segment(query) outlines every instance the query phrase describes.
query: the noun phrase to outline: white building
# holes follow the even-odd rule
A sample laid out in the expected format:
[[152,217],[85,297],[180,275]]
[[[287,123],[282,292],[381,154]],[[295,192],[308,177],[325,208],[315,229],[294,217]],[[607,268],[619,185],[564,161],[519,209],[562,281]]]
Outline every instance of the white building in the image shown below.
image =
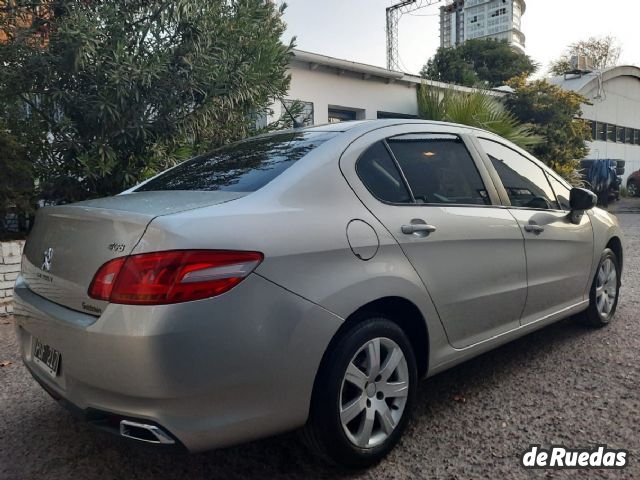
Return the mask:
[[626,160],[623,178],[626,185],[626,177],[632,172],[640,169],[640,68],[633,66],[619,66],[600,71],[579,75],[570,75],[551,78],[551,82],[578,93],[586,97],[590,103],[582,105],[583,118],[590,121],[592,128],[592,140],[589,144],[590,152],[587,158],[596,159]]
[[[417,88],[423,83],[442,89],[450,89],[468,92],[473,90],[466,87],[425,80],[418,76],[388,70],[383,68],[303,51],[296,50],[289,66],[291,81],[289,92],[282,102],[290,106],[294,101],[304,104],[304,113],[297,119],[304,125],[320,124],[360,119],[395,118],[416,118],[418,114]],[[277,119],[285,112],[280,102],[276,102],[273,106],[274,114],[270,121]],[[496,91],[491,93],[498,96],[504,94]]]
[[[304,111],[297,119],[301,124],[310,125],[360,119],[393,118],[415,118],[418,114],[417,89],[423,83],[442,90],[448,89],[470,92],[472,88],[425,80],[418,76],[388,70],[383,68],[299,50],[295,50],[288,69],[291,79],[290,89],[286,97],[274,103],[272,121],[276,120],[286,113],[282,104],[289,105],[298,102],[304,105]],[[629,173],[640,169],[640,67],[623,66],[576,76],[556,77],[549,80],[567,89],[573,90],[585,96],[591,103],[582,105],[583,117],[591,122],[593,139],[589,144],[590,150],[587,158],[594,159],[626,160],[624,179]],[[500,89],[487,91],[492,95],[503,96],[506,92]]]
[[489,38],[508,41],[516,50],[524,52],[525,44],[525,36],[521,30],[521,18],[526,9],[525,0],[455,0],[440,8],[440,27],[441,47],[453,47],[461,44],[467,40]]

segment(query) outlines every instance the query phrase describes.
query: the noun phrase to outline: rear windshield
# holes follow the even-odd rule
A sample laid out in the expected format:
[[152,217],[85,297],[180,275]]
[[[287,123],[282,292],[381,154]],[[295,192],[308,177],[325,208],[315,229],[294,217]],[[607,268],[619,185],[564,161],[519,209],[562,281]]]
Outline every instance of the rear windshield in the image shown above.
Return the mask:
[[193,190],[210,191],[253,192],[261,188],[319,145],[336,136],[338,132],[313,132],[303,131],[282,133],[248,140],[223,147],[215,151],[186,161],[142,185],[135,191]]

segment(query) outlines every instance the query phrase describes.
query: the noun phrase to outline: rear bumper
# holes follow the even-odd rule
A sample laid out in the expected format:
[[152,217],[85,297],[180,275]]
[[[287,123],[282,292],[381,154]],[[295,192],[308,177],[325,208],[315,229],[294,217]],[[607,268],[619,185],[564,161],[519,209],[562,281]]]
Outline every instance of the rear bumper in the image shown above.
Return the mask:
[[[181,304],[149,307],[143,306],[109,305],[99,318],[64,308],[32,293],[19,278],[16,284],[14,306],[17,333],[22,356],[28,369],[48,391],[78,412],[98,412],[102,415],[142,420],[161,426],[192,452],[240,443],[299,427],[306,421],[315,375],[328,343],[342,322],[341,318],[253,273],[233,290],[216,298]],[[32,360],[33,338],[37,338],[61,352],[60,372],[56,378],[49,376]]]

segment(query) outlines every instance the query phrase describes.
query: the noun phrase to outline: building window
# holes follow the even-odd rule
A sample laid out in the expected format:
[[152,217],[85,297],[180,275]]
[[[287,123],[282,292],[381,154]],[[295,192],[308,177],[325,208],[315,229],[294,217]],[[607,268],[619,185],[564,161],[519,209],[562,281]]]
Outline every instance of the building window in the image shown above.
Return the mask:
[[625,143],[629,144],[633,144],[634,142],[634,130],[630,128],[625,128]]
[[498,8],[500,9],[496,9],[491,15],[491,17],[497,17],[502,15],[506,15],[506,8]]
[[380,119],[415,119],[420,118],[416,115],[390,112],[382,111],[378,111],[377,114],[377,118]]
[[329,123],[338,123],[346,121],[357,120],[357,112],[354,110],[339,109],[333,108],[328,108],[328,119]]
[[299,126],[312,126],[314,123],[314,103],[299,100],[283,99],[282,101],[283,107],[282,115],[288,115],[287,110],[294,116]]
[[618,126],[610,124],[588,120],[591,128],[591,137],[592,141],[601,141],[614,142],[626,144],[633,144],[640,145],[640,130],[627,127]]

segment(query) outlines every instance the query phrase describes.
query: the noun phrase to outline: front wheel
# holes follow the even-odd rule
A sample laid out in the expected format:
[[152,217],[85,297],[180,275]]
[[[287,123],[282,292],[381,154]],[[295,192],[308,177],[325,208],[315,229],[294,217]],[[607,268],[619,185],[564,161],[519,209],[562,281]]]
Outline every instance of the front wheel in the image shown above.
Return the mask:
[[635,182],[629,182],[627,185],[627,190],[628,196],[632,197],[636,197],[640,193],[640,189],[638,187]]
[[590,303],[584,317],[587,324],[594,327],[602,327],[609,324],[615,313],[617,307],[618,301],[620,282],[620,272],[619,263],[616,255],[612,250],[607,248],[603,251],[590,291]]
[[316,381],[309,420],[304,432],[307,442],[315,452],[334,463],[349,468],[363,468],[379,462],[396,444],[406,426],[415,394],[417,375],[415,359],[411,345],[402,329],[390,320],[380,317],[370,317],[356,324],[342,334],[327,352]]

